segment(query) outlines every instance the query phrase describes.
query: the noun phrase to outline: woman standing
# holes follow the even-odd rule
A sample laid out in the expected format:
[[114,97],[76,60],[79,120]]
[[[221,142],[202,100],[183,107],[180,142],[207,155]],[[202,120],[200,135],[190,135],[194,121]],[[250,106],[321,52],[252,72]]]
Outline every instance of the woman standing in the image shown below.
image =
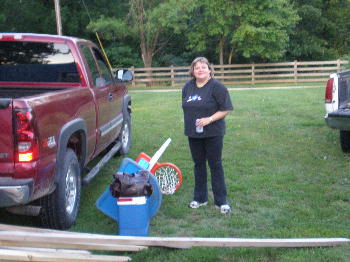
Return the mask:
[[225,122],[224,118],[233,108],[232,103],[227,88],[217,80],[212,78],[214,72],[207,59],[203,57],[199,57],[193,60],[189,74],[193,78],[184,85],[182,92],[182,104],[184,115],[184,133],[188,137],[189,145],[194,165],[195,184],[193,201],[189,205],[190,208],[196,208],[206,205],[208,200],[207,175],[206,161],[208,161],[211,173],[212,188],[214,196],[214,203],[220,210],[223,215],[232,211],[226,200],[227,195],[222,162],[223,139],[225,132]]

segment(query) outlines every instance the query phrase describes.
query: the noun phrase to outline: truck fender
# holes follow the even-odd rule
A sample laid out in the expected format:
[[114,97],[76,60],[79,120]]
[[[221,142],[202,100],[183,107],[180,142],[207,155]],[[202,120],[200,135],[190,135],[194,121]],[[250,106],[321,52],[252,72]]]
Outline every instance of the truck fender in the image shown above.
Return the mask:
[[81,166],[81,171],[86,159],[87,149],[87,144],[86,140],[87,134],[87,129],[86,124],[84,120],[80,118],[77,118],[65,124],[61,130],[59,135],[58,142],[58,147],[56,163],[55,182],[56,183],[62,167],[61,167],[60,163],[63,161],[66,150],[68,146],[70,137],[75,133],[79,131],[81,135],[81,150],[79,156],[78,154],[78,159]]
[[123,117],[127,115],[127,114],[131,114],[131,96],[128,94],[126,94],[123,98],[123,110],[122,108]]

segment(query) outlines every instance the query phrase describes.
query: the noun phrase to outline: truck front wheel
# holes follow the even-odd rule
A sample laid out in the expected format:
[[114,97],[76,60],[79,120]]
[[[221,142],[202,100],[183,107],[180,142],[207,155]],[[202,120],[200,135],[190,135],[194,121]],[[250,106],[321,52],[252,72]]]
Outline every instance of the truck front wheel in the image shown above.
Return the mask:
[[44,227],[59,229],[66,229],[72,226],[76,221],[80,203],[81,184],[80,167],[77,156],[73,150],[68,148],[62,162],[58,164],[62,167],[57,182],[55,191],[51,194],[42,198],[41,201],[41,207],[42,205],[40,216],[42,223]]
[[350,131],[340,130],[340,143],[342,151],[347,153],[350,152]]

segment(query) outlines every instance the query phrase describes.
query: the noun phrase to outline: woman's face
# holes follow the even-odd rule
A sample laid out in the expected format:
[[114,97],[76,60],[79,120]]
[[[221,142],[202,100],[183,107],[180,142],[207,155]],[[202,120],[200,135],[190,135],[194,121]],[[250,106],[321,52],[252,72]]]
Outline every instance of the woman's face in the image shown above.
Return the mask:
[[207,80],[210,76],[210,70],[207,64],[199,61],[194,66],[193,71],[194,77],[198,80]]

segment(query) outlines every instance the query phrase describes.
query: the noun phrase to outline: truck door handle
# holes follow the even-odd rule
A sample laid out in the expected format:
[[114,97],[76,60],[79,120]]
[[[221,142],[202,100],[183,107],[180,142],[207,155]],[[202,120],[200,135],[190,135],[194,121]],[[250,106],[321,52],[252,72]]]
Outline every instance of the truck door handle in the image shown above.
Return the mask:
[[114,94],[110,93],[108,95],[108,100],[111,101],[113,100],[113,95]]

